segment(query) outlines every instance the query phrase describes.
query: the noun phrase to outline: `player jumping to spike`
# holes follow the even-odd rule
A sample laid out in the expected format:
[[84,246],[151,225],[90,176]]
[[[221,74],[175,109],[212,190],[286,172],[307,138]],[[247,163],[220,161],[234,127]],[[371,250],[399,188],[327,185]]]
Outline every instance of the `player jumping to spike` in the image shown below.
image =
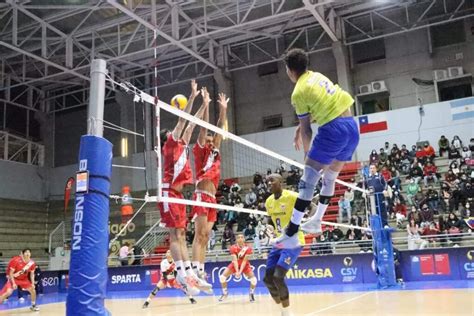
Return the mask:
[[30,308],[31,311],[39,311],[39,307],[36,304],[35,277],[36,264],[31,258],[31,249],[23,249],[21,255],[13,257],[8,264],[7,269],[7,281],[2,290],[0,290],[0,304],[12,294],[16,289],[20,290],[21,289],[29,292],[31,296],[31,300],[32,304]]
[[[180,117],[177,124],[172,132],[165,130],[161,131],[160,136],[161,146],[163,154],[163,164],[164,168],[163,181],[163,196],[175,198],[184,199],[182,192],[185,185],[192,185],[193,178],[189,160],[189,143],[195,124],[189,123],[185,130],[186,120]],[[187,223],[186,206],[181,204],[163,203],[159,203],[158,206],[160,211],[162,223],[170,229],[170,249],[172,256],[176,259],[177,281],[189,295],[198,295],[199,289],[206,290],[211,288],[210,284],[198,278],[192,269],[186,244],[185,231]],[[193,80],[191,84],[192,91],[187,105],[185,109],[187,113],[191,112],[193,102],[199,94],[197,83]],[[209,103],[203,102],[200,108],[194,116],[201,117],[205,111]]]
[[[161,275],[160,280],[157,284],[155,288],[150,294],[144,303],[143,308],[147,308],[149,305],[153,297],[155,297],[157,293],[167,287],[170,288],[181,288],[176,281],[176,277],[177,273],[175,263],[171,255],[171,251],[169,249],[166,253],[166,257],[161,262],[160,267]],[[190,295],[188,295],[189,299],[192,304],[196,304],[196,300]]]
[[[193,148],[195,173],[196,177],[196,189],[193,195],[193,200],[201,202],[216,203],[215,196],[220,178],[220,169],[221,159],[219,151],[223,135],[217,134],[213,136],[207,134],[207,128],[201,127],[197,142]],[[193,267],[201,279],[205,278],[205,268],[204,270],[206,248],[209,238],[211,230],[217,218],[217,209],[198,206],[194,206],[192,211],[195,224],[195,235],[192,246],[193,262]],[[220,110],[217,125],[220,129],[225,126],[228,99],[225,94],[220,92],[218,102]],[[201,93],[205,104],[210,102],[209,93],[205,90]],[[207,106],[203,120],[209,122],[209,109]]]
[[[300,246],[289,249],[282,249],[273,247],[267,259],[264,281],[272,297],[277,304],[281,304],[282,311],[281,315],[284,316],[290,315],[289,307],[290,305],[288,288],[284,279],[288,271],[295,263],[300,253],[305,242],[304,234],[300,231],[296,235]],[[282,177],[278,174],[271,174],[269,177],[269,184],[272,195],[268,197],[265,203],[266,209],[272,220],[275,226],[275,231],[277,236],[282,235],[284,227],[289,224],[298,195],[297,193],[282,189]]]
[[250,289],[249,298],[250,302],[254,302],[255,300],[254,294],[257,280],[253,272],[249,261],[248,256],[252,254],[252,247],[245,245],[245,239],[243,234],[238,234],[235,245],[231,246],[230,251],[232,257],[232,261],[220,276],[219,278],[222,286],[222,294],[218,301],[222,301],[228,297],[227,278],[234,274],[237,279],[243,275],[250,281]]
[[[318,181],[322,178],[322,187],[320,193],[320,197],[316,212],[307,222],[302,225],[302,230],[311,233],[321,233],[321,221],[335,190],[335,182],[346,161],[350,161],[359,141],[359,131],[350,109],[354,101],[350,94],[343,90],[322,74],[308,70],[308,56],[302,49],[292,49],[285,56],[287,75],[295,85],[291,98],[292,103],[299,119],[299,124],[295,133],[294,143],[296,150],[300,150],[302,144],[305,156],[305,166],[299,185],[299,191],[291,221],[281,236],[273,241],[278,247],[291,248],[299,246],[297,235],[305,210],[310,204]],[[313,141],[311,124],[313,121],[319,125],[318,132]]]

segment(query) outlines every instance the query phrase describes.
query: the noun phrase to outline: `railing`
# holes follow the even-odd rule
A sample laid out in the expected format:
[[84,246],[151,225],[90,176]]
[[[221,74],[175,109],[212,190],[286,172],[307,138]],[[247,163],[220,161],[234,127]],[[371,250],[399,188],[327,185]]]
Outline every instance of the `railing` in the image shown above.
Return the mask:
[[0,131],[0,159],[8,161],[13,161],[33,165],[44,166],[44,146],[40,144],[31,141],[27,139],[8,133],[4,131]]
[[139,246],[148,254],[153,254],[155,247],[159,244],[164,242],[168,236],[169,232],[167,228],[160,227],[161,220],[157,220],[148,230],[135,244]]
[[49,245],[48,250],[50,255],[54,257],[54,250],[58,247],[62,247],[65,245],[66,241],[66,226],[64,221],[61,221],[56,227],[49,235]]

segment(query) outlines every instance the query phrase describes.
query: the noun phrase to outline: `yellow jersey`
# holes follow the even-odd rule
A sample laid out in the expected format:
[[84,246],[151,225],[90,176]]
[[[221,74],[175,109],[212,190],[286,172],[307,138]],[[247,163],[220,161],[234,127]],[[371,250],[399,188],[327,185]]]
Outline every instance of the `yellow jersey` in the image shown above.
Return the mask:
[[[283,190],[281,196],[276,200],[274,194],[268,197],[265,203],[265,206],[268,214],[271,218],[275,226],[277,236],[280,236],[283,230],[290,222],[294,207],[298,194],[294,192],[287,190]],[[298,235],[299,241],[302,246],[305,245],[305,240],[303,232],[299,230]]]
[[311,115],[311,120],[321,126],[331,121],[339,116],[353,104],[354,100],[350,94],[340,88],[337,84],[333,84],[330,79],[320,73],[311,71],[307,71],[300,76],[296,84],[291,97],[292,104],[299,118],[305,117]]

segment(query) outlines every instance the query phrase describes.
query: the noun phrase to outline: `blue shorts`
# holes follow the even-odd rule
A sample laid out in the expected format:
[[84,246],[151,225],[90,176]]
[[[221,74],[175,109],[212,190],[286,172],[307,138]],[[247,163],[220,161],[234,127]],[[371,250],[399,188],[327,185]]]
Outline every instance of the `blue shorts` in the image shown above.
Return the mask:
[[289,270],[296,262],[302,250],[302,247],[290,249],[280,249],[274,247],[269,254],[267,260],[266,265],[266,269],[275,268],[277,265],[287,270]]
[[350,161],[355,150],[359,142],[359,132],[358,127],[353,117],[339,117],[318,128],[318,132],[314,139],[308,155],[308,157],[322,164],[327,165],[331,164],[333,160],[344,161]]

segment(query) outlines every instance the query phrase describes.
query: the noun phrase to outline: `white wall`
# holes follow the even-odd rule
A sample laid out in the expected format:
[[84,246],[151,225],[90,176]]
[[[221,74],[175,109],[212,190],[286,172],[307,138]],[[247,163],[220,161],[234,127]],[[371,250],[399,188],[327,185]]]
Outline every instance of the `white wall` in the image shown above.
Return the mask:
[[46,188],[47,184],[44,180],[44,168],[26,164],[0,160],[0,198],[34,201],[43,201],[46,195]]
[[[420,136],[418,136],[419,116],[417,107],[410,107],[386,112],[388,125],[388,131],[373,132],[361,135],[361,139],[354,159],[363,161],[367,160],[372,149],[377,149],[382,148],[386,140],[391,143],[396,143],[400,146],[405,143],[409,148],[418,141],[429,141],[437,150],[437,143],[441,135],[444,135],[451,140],[454,135],[459,135],[464,142],[469,142],[469,138],[474,137],[474,118],[454,121],[451,118],[451,112],[449,102],[438,103],[428,104],[424,106],[425,113],[420,130]],[[291,127],[272,131],[243,135],[242,137],[290,158],[301,162],[303,158],[301,153],[294,150],[292,146],[295,127]],[[314,124],[313,134],[318,127]],[[469,99],[474,105],[474,97]]]

